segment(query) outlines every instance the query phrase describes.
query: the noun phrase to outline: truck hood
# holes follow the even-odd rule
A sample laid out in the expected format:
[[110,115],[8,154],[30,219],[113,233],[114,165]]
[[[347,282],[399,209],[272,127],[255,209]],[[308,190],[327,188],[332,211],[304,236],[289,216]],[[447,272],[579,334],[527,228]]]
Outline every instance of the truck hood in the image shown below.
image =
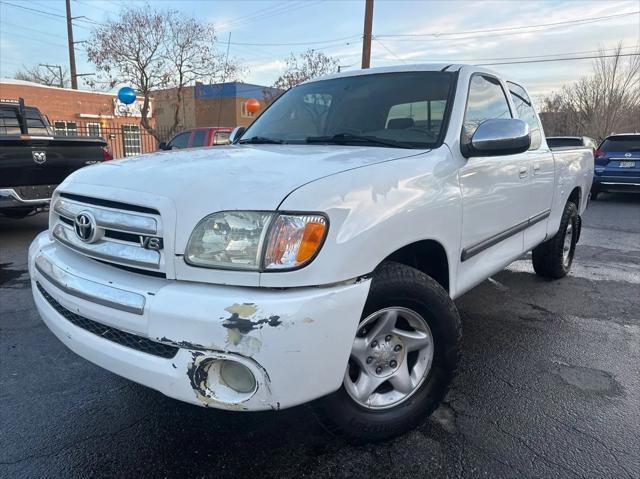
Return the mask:
[[291,191],[311,181],[344,171],[372,164],[424,153],[423,151],[389,148],[324,145],[232,145],[170,152],[160,152],[127,159],[106,162],[79,170],[68,179],[67,183],[77,183],[131,190],[166,197],[173,201],[180,214],[192,211],[201,218],[203,211],[207,214],[228,209],[274,210]]

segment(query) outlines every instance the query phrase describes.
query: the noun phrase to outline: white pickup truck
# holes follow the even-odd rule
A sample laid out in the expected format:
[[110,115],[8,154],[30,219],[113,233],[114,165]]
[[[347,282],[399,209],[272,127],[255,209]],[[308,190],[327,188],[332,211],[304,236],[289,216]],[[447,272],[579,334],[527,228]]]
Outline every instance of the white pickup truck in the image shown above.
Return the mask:
[[535,273],[548,278],[562,278],[570,269],[593,177],[593,157],[590,148],[551,152],[525,88],[483,68],[458,65],[418,65],[347,72],[314,80],[290,89],[263,112],[248,129],[234,132],[233,145],[176,152],[161,152],[88,167],[75,172],[56,189],[51,202],[49,230],[37,236],[29,250],[29,266],[35,303],[45,323],[66,346],[95,364],[182,401],[227,410],[277,410],[309,402],[330,427],[356,439],[379,440],[408,431],[430,414],[445,396],[459,363],[461,323],[453,300],[531,250]]

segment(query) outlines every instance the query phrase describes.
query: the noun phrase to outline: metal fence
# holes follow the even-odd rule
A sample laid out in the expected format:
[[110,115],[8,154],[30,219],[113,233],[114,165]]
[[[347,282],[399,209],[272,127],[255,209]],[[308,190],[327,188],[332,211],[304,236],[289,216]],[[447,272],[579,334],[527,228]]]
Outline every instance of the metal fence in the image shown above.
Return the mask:
[[[159,149],[159,141],[138,124],[129,124],[118,126],[105,126],[98,123],[90,123],[80,124],[76,122],[54,122],[53,126],[56,134],[64,136],[73,136],[77,135],[95,137],[102,137],[107,141],[111,149],[114,158],[121,158],[156,151]],[[161,141],[168,141],[169,131],[160,129],[158,131]]]

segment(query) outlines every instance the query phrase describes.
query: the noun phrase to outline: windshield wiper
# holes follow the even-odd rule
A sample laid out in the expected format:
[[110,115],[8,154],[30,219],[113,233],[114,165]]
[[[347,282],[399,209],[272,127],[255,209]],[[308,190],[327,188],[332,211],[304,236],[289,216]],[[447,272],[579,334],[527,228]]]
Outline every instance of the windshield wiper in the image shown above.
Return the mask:
[[346,133],[340,133],[330,136],[325,136],[307,137],[305,141],[308,143],[327,143],[344,144],[352,142],[359,143],[365,143],[398,148],[412,148],[405,144],[392,140],[383,139],[373,136],[357,135]]
[[285,142],[279,139],[275,139],[259,136],[254,136],[247,139],[242,139],[237,143],[244,144],[282,144]]

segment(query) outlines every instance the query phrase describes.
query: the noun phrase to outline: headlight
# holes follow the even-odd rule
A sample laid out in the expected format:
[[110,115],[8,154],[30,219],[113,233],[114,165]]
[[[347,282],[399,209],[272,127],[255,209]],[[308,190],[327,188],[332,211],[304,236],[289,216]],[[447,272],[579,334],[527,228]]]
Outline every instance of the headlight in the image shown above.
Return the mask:
[[196,226],[188,242],[185,257],[187,263],[196,266],[212,268],[261,271],[270,270],[283,270],[299,268],[310,262],[318,252],[325,238],[328,226],[326,218],[321,215],[298,215],[263,212],[230,211],[216,213],[206,217]]

